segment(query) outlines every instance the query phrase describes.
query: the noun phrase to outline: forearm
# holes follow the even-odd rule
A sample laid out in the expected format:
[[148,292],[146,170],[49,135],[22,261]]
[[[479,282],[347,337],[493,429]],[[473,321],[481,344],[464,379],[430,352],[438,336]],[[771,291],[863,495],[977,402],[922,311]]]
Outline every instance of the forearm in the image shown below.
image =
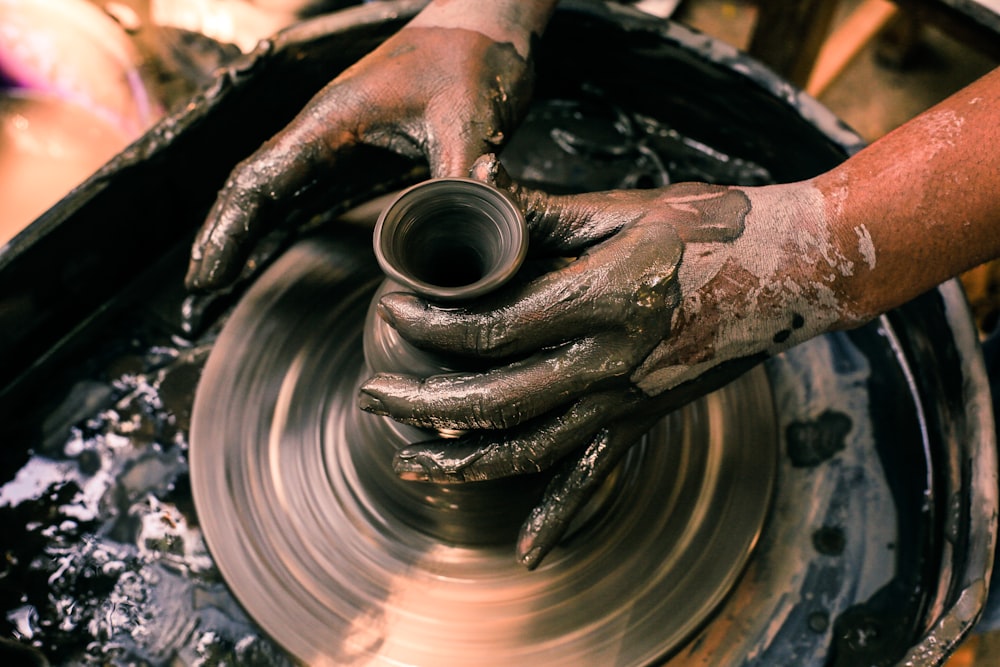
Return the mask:
[[[677,272],[681,301],[672,319],[670,334],[635,373],[632,380],[650,395],[672,388],[727,360],[776,353],[820,333],[857,326],[948,279],[1000,253],[1000,76],[999,69],[879,141],[824,175],[804,182],[733,190],[744,194],[747,202],[741,217],[736,209],[711,211],[707,218],[717,221],[718,232],[687,238],[684,226],[678,227],[686,246]],[[669,189],[658,206],[666,212],[671,206]]]
[[853,264],[853,270],[838,282],[845,304],[865,318],[899,305],[944,281],[1000,254],[1000,68],[879,140],[837,168],[806,184],[817,188],[824,202],[822,214],[846,259]]
[[434,0],[410,22],[409,26],[425,28],[456,28],[476,31],[499,43],[511,43],[518,54],[523,58],[528,58],[533,37],[540,36],[548,22],[558,0],[441,0],[440,0]]

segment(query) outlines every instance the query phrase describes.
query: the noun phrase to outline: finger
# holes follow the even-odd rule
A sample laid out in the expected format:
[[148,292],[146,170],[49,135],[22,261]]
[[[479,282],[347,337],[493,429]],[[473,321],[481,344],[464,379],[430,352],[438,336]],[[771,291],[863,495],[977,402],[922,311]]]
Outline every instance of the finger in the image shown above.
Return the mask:
[[267,144],[234,169],[215,202],[195,241],[185,282],[190,289],[216,289],[225,285],[238,275],[254,240],[262,234],[273,215],[274,205],[304,188],[315,175],[315,160],[301,149],[293,150],[286,147],[282,137]]
[[[300,195],[333,167],[336,153],[356,143],[354,135],[346,129],[350,109],[335,107],[327,99],[315,99],[285,128],[234,168],[219,194],[195,240],[185,281],[189,289],[211,290],[222,287],[238,275],[255,239],[273,222],[278,205],[287,206],[289,201]],[[329,91],[323,94],[337,96]]]
[[560,541],[570,526],[573,519],[591,498],[633,444],[654,425],[659,417],[648,416],[641,418],[623,420],[612,427],[601,430],[586,447],[579,457],[567,462],[564,468],[550,482],[539,504],[534,508],[521,528],[516,547],[516,558],[530,570],[535,569],[541,561]]
[[524,287],[514,287],[494,296],[488,296],[465,308],[440,308],[410,293],[391,293],[383,296],[377,306],[377,313],[407,341],[420,348],[448,354],[465,355],[486,359],[502,359],[530,353],[541,348],[560,344],[570,339],[613,328],[616,323],[600,316],[596,309],[588,307],[584,286],[579,279],[561,271],[547,274]]
[[468,131],[455,132],[446,128],[441,133],[433,132],[434,136],[444,136],[438,143],[428,148],[427,155],[431,175],[436,178],[469,177],[472,166],[488,145],[482,138],[478,138]]
[[255,156],[237,166],[222,190],[197,235],[192,249],[185,283],[189,290],[211,290],[220,288],[232,281],[238,275],[246,255],[251,238],[257,233],[256,224],[264,201],[261,193],[263,186],[262,179],[255,174],[254,164]]
[[488,183],[508,192],[516,201],[524,213],[531,237],[532,252],[572,256],[609,237],[645,214],[656,197],[655,191],[644,190],[599,192],[576,195],[553,195],[523,185],[513,180],[493,153],[477,158],[470,171],[471,177]]
[[561,347],[543,351],[525,360],[483,373],[457,373],[421,379],[397,374],[377,374],[360,387],[358,404],[361,409],[378,415],[389,416],[398,421],[420,427],[442,429],[507,429],[573,400],[600,382],[625,375],[631,367],[629,360],[623,359],[615,339],[596,337],[568,343]]
[[638,348],[668,331],[669,319],[666,315],[676,304],[679,294],[675,278],[682,247],[672,229],[638,225],[624,230],[610,243],[596,247],[558,270],[551,271],[529,282],[519,281],[464,308],[443,308],[431,305],[411,294],[393,293],[382,296],[378,306],[379,315],[408,341],[418,347],[446,353],[496,359],[527,354],[534,350],[602,332],[630,332]]
[[601,427],[641,400],[641,395],[635,390],[630,388],[590,394],[578,400],[564,412],[543,418],[540,423],[532,422],[528,426],[494,435],[481,433],[457,439],[438,440],[411,445],[398,451],[393,462],[394,470],[402,479],[446,484],[488,480],[546,470],[563,457],[586,444]]

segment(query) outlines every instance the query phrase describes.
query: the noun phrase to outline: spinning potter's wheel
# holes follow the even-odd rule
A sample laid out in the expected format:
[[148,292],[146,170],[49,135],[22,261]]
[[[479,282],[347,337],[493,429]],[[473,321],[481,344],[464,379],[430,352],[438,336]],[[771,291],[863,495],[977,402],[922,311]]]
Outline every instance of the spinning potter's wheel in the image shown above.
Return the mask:
[[[361,351],[365,315],[381,279],[368,236],[341,232],[331,238],[310,238],[291,248],[249,291],[226,324],[206,366],[197,395],[192,427],[191,474],[200,519],[214,559],[242,605],[272,637],[307,664],[493,664],[640,665],[673,651],[705,621],[738,579],[756,542],[770,502],[775,469],[774,411],[765,372],[759,369],[734,384],[663,420],[633,452],[594,500],[569,538],[532,573],[515,562],[513,544],[517,526],[538,496],[545,479],[524,478],[447,488],[396,480],[391,470],[392,449],[385,431],[404,428],[355,408],[356,387],[370,375]],[[414,430],[403,435],[412,442],[428,436]]]

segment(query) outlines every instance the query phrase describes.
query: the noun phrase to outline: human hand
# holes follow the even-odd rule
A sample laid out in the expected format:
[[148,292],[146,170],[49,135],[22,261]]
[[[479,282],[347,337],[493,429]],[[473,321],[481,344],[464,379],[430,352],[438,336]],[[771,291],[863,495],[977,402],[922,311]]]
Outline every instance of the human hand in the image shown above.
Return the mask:
[[631,445],[666,412],[719,387],[768,356],[820,332],[851,323],[857,318],[836,290],[851,267],[823,230],[822,200],[810,197],[809,185],[739,188],[687,183],[654,190],[551,196],[512,183],[492,156],[477,162],[472,175],[509,191],[526,212],[533,252],[575,257],[568,265],[525,283],[506,288],[464,308],[439,308],[407,293],[385,295],[378,306],[381,316],[412,344],[435,351],[512,362],[482,373],[450,374],[423,379],[394,374],[379,374],[361,386],[360,407],[416,426],[470,431],[463,438],[414,444],[397,452],[395,471],[406,479],[447,483],[466,482],[539,471],[560,463],[543,499],[524,524],[517,545],[517,559],[532,569],[559,540],[572,519]]
[[432,177],[465,176],[477,156],[500,145],[520,119],[531,92],[533,70],[527,43],[519,50],[509,42],[501,43],[477,30],[445,27],[448,15],[435,22],[419,17],[321,90],[291,123],[233,170],[199,232],[193,247],[186,282],[188,288],[210,290],[222,287],[237,276],[253,243],[275,218],[275,211],[320,181],[333,177],[349,148],[363,144],[388,149],[409,157],[428,161]]

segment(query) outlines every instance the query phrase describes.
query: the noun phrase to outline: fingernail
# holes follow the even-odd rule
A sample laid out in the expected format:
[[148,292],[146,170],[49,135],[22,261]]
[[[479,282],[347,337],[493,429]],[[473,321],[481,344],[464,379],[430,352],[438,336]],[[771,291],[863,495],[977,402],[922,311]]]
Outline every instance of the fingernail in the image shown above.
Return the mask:
[[184,279],[185,285],[188,289],[199,289],[201,286],[201,260],[192,258],[190,262]]
[[379,317],[394,329],[397,328],[395,316],[389,308],[381,301],[376,304],[376,312]]
[[419,459],[416,453],[403,451],[399,451],[394,458],[393,465],[394,471],[399,478],[406,481],[411,481],[426,482],[432,480],[432,476],[426,466]]
[[530,571],[536,569],[540,562],[543,555],[544,555],[540,546],[534,546],[524,553],[520,554],[519,560],[522,565]]
[[518,537],[516,548],[517,560],[525,567],[529,570],[535,569],[544,555],[541,544],[538,541],[538,533],[534,530],[530,524],[537,514],[537,507],[523,526]]
[[358,401],[358,407],[367,412],[380,416],[387,416],[389,413],[381,399],[363,389],[359,392]]
[[408,321],[417,321],[426,316],[427,310],[423,301],[415,295],[399,292],[387,294],[382,297],[376,307],[378,314],[382,317],[393,327],[398,329],[397,322],[401,320]]

